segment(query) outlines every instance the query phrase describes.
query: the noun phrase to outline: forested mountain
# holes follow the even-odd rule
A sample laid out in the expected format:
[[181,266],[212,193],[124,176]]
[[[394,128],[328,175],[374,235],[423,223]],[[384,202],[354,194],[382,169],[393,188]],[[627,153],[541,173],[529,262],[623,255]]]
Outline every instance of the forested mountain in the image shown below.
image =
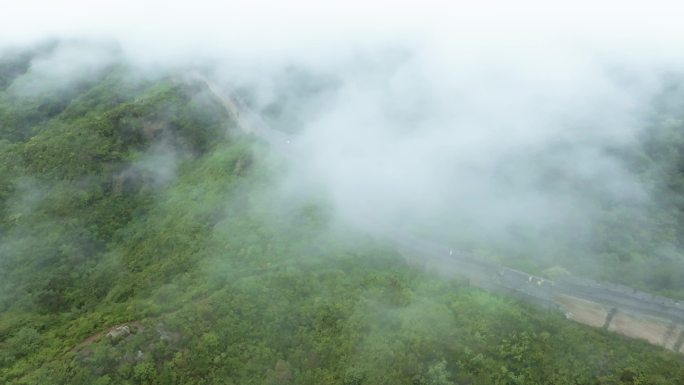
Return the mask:
[[[684,357],[648,344],[570,322],[561,314],[481,291],[454,277],[443,277],[412,267],[389,245],[350,227],[333,223],[325,196],[294,197],[274,191],[284,166],[257,137],[241,132],[224,107],[201,82],[191,81],[181,72],[142,76],[118,56],[114,47],[105,49],[114,58],[96,68],[57,84],[48,84],[32,63],[51,54],[58,42],[25,51],[4,52],[0,60],[0,384],[405,384],[684,384]],[[684,244],[684,99],[679,79],[669,79],[653,108],[638,146],[615,153],[625,166],[645,180],[659,198],[649,211],[603,202],[603,234],[578,251],[601,258],[599,276],[676,297],[684,294],[681,248]],[[569,267],[570,252],[552,262]],[[504,249],[491,248],[505,261]],[[523,247],[512,254],[532,251]]]

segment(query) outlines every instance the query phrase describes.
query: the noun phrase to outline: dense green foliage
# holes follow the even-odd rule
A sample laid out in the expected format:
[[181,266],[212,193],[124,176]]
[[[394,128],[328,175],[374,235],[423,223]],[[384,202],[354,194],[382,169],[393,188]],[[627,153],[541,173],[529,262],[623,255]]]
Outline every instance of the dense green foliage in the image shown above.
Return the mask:
[[[24,98],[13,96],[12,85],[21,80],[27,61],[0,67],[0,231],[0,384],[421,384],[678,384],[684,381],[683,357],[650,345],[568,322],[562,315],[483,292],[457,280],[439,278],[406,265],[392,249],[350,229],[331,228],[324,202],[291,198],[271,191],[279,170],[266,160],[259,142],[238,134],[220,105],[201,89],[168,78],[135,81],[125,66],[113,66],[54,100],[49,94]],[[108,337],[108,330],[125,324],[128,330]]]

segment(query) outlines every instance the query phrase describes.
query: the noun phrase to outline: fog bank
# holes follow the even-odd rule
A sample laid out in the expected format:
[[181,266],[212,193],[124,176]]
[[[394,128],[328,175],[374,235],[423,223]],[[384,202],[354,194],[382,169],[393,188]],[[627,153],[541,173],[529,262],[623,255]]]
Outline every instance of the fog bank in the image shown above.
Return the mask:
[[[493,2],[454,4],[444,1],[363,4],[359,2],[312,3],[298,0],[285,3],[272,1],[235,1],[220,7],[209,1],[186,2],[68,1],[59,3],[31,1],[14,4],[0,19],[0,41],[5,47],[50,38],[105,39],[118,42],[123,55],[148,76],[182,68],[201,68],[218,83],[239,94],[275,128],[293,134],[289,177],[282,189],[298,195],[320,190],[329,198],[337,218],[370,228],[399,227],[452,242],[508,242],[512,239],[567,245],[593,242],[598,218],[608,205],[620,204],[644,213],[655,205],[651,186],[629,170],[615,154],[636,147],[653,97],[662,87],[663,76],[678,69],[684,62],[684,35],[674,2],[640,4],[635,2],[577,3],[560,7],[533,1],[504,5]],[[104,56],[61,50],[57,66],[46,60],[31,63],[31,72],[51,70],[53,78],[69,79],[68,67],[81,74],[85,66],[96,68]]]

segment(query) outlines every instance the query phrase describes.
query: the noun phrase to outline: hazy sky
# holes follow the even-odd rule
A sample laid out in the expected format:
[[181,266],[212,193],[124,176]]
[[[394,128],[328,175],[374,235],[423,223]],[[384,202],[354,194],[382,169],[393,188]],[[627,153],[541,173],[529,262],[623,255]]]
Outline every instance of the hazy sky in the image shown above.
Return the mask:
[[615,49],[629,51],[634,49],[658,51],[662,48],[673,48],[684,39],[680,16],[682,9],[681,2],[673,1],[511,1],[388,1],[337,0],[333,1],[293,0],[188,1],[72,0],[1,0],[0,40],[10,42],[41,38],[48,34],[111,35],[128,42],[143,46],[148,50],[170,54],[191,50],[260,51],[283,52],[331,44],[369,43],[385,39],[413,39],[452,43],[467,36],[472,40],[511,45],[524,45],[551,39],[579,39],[578,43],[609,44]]

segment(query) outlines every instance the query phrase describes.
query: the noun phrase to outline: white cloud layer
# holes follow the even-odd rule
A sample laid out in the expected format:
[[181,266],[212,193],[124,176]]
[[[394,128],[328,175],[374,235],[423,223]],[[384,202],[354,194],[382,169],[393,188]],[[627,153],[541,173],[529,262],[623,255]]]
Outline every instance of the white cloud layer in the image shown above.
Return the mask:
[[495,45],[532,49],[539,44],[564,42],[620,51],[626,54],[647,52],[660,56],[682,56],[674,47],[684,41],[684,31],[680,17],[683,6],[677,1],[582,1],[565,2],[541,1],[448,1],[444,0],[410,1],[381,1],[241,0],[232,1],[92,0],[1,0],[0,41],[12,43],[40,39],[47,35],[114,36],[144,52],[173,55],[201,52],[206,54],[237,53],[311,53],[311,48],[335,50],[338,45],[369,44],[390,39],[426,41],[440,45],[474,49]]
[[[277,85],[289,68],[301,68],[330,82],[323,91],[290,96],[301,133],[295,144],[302,150],[304,161],[293,166],[293,185],[317,183],[331,194],[341,216],[351,219],[371,215],[391,223],[404,219],[428,223],[438,218],[444,228],[458,229],[465,225],[496,235],[517,224],[539,231],[555,226],[559,233],[584,234],[597,203],[575,193],[577,187],[545,185],[545,172],[559,173],[587,185],[582,188],[616,200],[647,201],[647,188],[602,151],[608,146],[629,146],[638,132],[640,117],[651,95],[658,89],[660,74],[681,68],[684,63],[684,6],[674,1],[577,1],[560,3],[547,1],[313,1],[297,0],[205,1],[0,1],[0,44],[22,44],[51,36],[115,38],[130,58],[144,65],[179,65],[212,63],[225,83],[252,88],[255,106],[266,107],[283,97]],[[274,125],[289,124],[275,118]]]

